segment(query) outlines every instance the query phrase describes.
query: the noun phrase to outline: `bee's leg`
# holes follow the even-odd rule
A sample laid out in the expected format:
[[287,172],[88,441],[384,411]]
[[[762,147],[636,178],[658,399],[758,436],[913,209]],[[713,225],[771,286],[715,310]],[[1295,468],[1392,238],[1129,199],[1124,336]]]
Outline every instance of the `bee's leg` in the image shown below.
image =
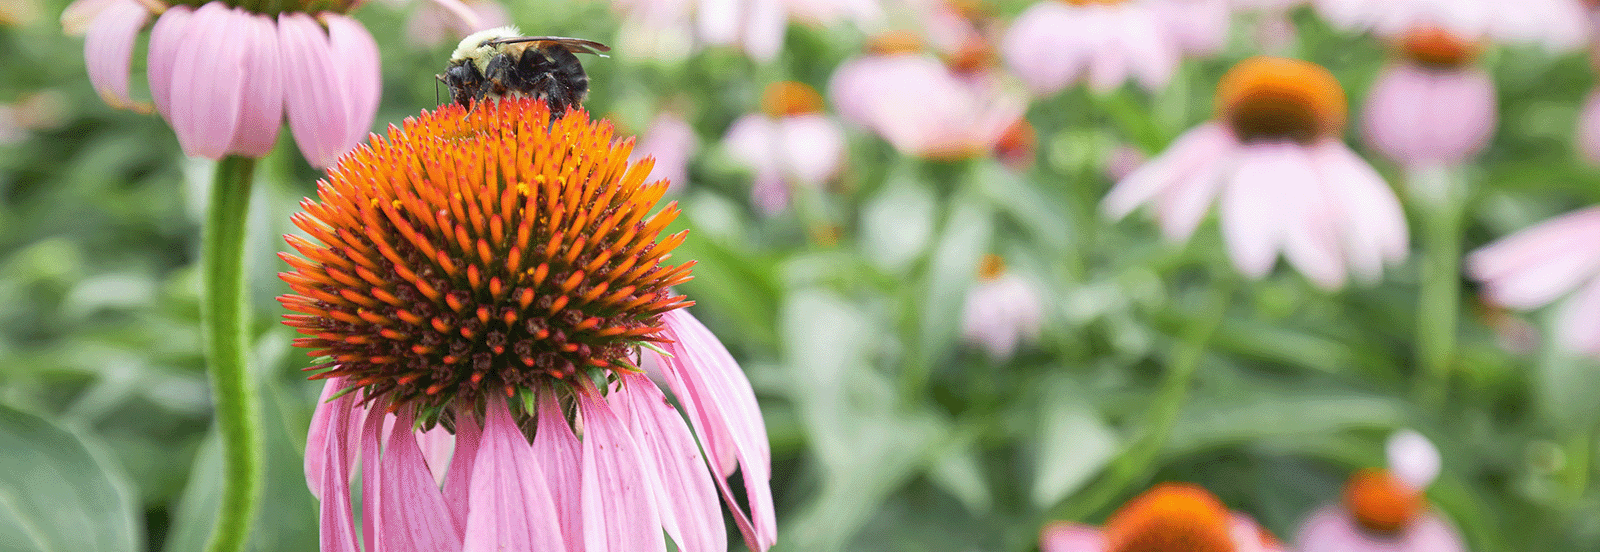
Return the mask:
[[552,119],[561,117],[569,107],[573,106],[575,102],[569,89],[555,76],[545,72],[536,80],[533,87],[550,108]]
[[480,100],[491,93],[496,97],[502,97],[508,95],[516,90],[518,82],[517,78],[518,74],[514,61],[509,55],[494,55],[483,70],[484,86],[480,87]]

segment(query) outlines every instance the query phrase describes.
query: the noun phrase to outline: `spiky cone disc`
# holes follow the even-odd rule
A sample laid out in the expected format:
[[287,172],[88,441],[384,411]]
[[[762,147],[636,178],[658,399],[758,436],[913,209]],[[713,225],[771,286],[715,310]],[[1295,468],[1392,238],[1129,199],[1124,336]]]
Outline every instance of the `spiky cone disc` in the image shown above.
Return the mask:
[[306,198],[292,221],[314,240],[285,236],[298,255],[281,254],[292,270],[279,274],[294,292],[279,299],[291,312],[284,321],[304,335],[295,342],[326,362],[311,367],[313,379],[343,377],[369,401],[383,396],[391,409],[413,404],[424,420],[447,405],[479,406],[488,392],[506,393],[576,385],[580,377],[602,382],[615,370],[635,370],[627,353],[658,338],[662,313],[692,304],[668,289],[690,279],[691,263],[668,265],[669,252],[683,240],[686,230],[657,240],[679,213],[675,201],[650,214],[667,188],[667,181],[646,182],[652,159],[628,165],[633,139],[615,139],[609,121],[591,121],[585,111],[575,109],[554,122],[542,101],[521,98],[478,104],[471,111],[451,104],[410,119],[345,156],[318,185],[317,199]]

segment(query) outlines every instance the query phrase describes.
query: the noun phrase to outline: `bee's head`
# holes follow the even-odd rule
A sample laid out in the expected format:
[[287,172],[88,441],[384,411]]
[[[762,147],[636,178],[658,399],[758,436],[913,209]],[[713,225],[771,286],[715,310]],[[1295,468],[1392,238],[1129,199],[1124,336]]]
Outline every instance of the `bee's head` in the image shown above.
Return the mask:
[[461,40],[449,59],[452,65],[470,62],[478,66],[480,71],[485,69],[490,58],[497,52],[496,48],[488,43],[493,40],[521,36],[520,30],[514,26],[502,26],[472,33]]

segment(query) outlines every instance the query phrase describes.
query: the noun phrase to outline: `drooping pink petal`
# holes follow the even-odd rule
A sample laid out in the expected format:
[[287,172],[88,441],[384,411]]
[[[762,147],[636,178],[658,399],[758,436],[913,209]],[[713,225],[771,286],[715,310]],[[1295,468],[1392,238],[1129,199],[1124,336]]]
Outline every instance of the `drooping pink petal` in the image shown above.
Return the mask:
[[1249,278],[1264,277],[1272,268],[1279,250],[1287,239],[1285,228],[1294,222],[1287,219],[1286,207],[1294,202],[1288,187],[1306,184],[1287,181],[1288,176],[1305,177],[1303,168],[1296,165],[1291,151],[1297,146],[1285,144],[1253,144],[1239,149],[1237,166],[1233,170],[1231,181],[1222,190],[1220,206],[1221,228],[1225,243],[1235,266]]
[[745,52],[754,60],[764,62],[772,60],[781,48],[787,25],[787,14],[779,0],[743,0],[746,10],[741,41]]
[[1251,517],[1241,513],[1235,512],[1230,515],[1230,535],[1233,539],[1235,552],[1278,552],[1270,548],[1263,542],[1261,526]]
[[[513,420],[503,400],[497,396],[488,405],[481,443],[473,462],[463,552],[500,552],[514,550],[532,550],[562,552],[568,549],[555,517],[547,514],[557,509],[541,467],[534,460],[532,450]],[[550,469],[571,469],[551,465]],[[593,552],[601,549],[588,548]]]
[[1345,552],[1373,550],[1370,542],[1343,508],[1330,505],[1317,510],[1303,522],[1296,536],[1294,549],[1298,552]]
[[1442,465],[1441,453],[1425,436],[1413,430],[1406,429],[1394,432],[1386,442],[1386,453],[1388,469],[1396,478],[1418,491],[1426,489],[1439,475]]
[[1202,160],[1190,170],[1176,175],[1177,181],[1166,193],[1156,199],[1156,216],[1164,237],[1173,242],[1185,242],[1205,218],[1221,189],[1231,163],[1227,157],[1220,156]]
[[[1227,41],[1233,8],[1228,0],[1179,0],[1161,6],[1165,20],[1176,42],[1188,54],[1199,56],[1209,56],[1221,50]],[[1261,14],[1257,24],[1262,24],[1264,20],[1271,19],[1271,14]]]
[[1067,522],[1056,522],[1048,525],[1041,531],[1040,544],[1041,552],[1103,552],[1106,546],[1103,534],[1098,528]]
[[556,515],[563,534],[568,543],[582,543],[584,538],[583,525],[583,505],[581,468],[582,464],[582,445],[568,422],[554,393],[541,393],[538,406],[537,427],[532,446],[535,462],[545,468],[544,473],[556,504]]
[[1530,309],[1549,303],[1600,271],[1600,249],[1591,247],[1600,237],[1600,207],[1593,207],[1557,217],[1501,239],[1470,254],[1466,261],[1468,273],[1485,283],[1486,294],[1498,304],[1519,309]]
[[1339,234],[1340,206],[1328,192],[1329,185],[1310,155],[1304,148],[1285,149],[1286,161],[1280,168],[1286,172],[1278,174],[1290,202],[1284,207],[1288,212],[1284,214],[1285,226],[1284,256],[1287,261],[1316,284],[1326,290],[1336,290],[1344,285],[1346,277],[1345,265]]
[[[629,428],[612,406],[591,389],[575,393],[584,431],[582,446],[582,499],[584,549],[589,552],[664,552],[666,548],[662,533],[662,521],[655,498],[657,484],[645,465],[640,444],[634,439]],[[613,390],[611,400],[621,400],[615,396],[625,390]]]
[[1042,298],[1034,285],[1015,273],[1007,272],[993,280],[982,282],[968,292],[962,319],[963,339],[983,346],[992,358],[1003,361],[1010,358],[1023,341],[1038,338],[1043,321]]
[[[1118,46],[1127,58],[1129,72],[1148,90],[1160,90],[1168,84],[1177,68],[1180,54],[1178,39],[1167,26],[1168,22],[1158,5],[1141,5],[1139,12],[1134,11],[1135,6],[1130,4],[1125,10],[1122,32],[1117,34]],[[1198,2],[1180,1],[1176,4],[1186,4]]]
[[174,65],[169,117],[184,153],[192,157],[219,158],[226,154],[239,122],[241,101],[244,94],[245,44],[237,36],[245,24],[243,11],[228,7],[221,2],[212,2],[196,9],[183,38],[176,48],[177,61]]
[[419,433],[416,438],[424,459],[436,483],[442,486],[446,477],[455,446],[455,437],[444,424],[436,424],[433,428]]
[[381,76],[378,46],[370,33],[358,22],[346,16],[328,13],[323,13],[322,20],[327,24],[329,49],[334,61],[334,71],[342,79],[347,128],[334,158],[352,149],[369,135],[381,93]]
[[170,124],[171,120],[171,93],[173,84],[174,68],[178,62],[179,44],[187,34],[191,32],[188,24],[192,18],[194,9],[185,5],[171,6],[158,18],[151,31],[147,55],[147,77],[153,101],[157,110]]
[[1485,73],[1478,69],[1442,70],[1421,68],[1408,64],[1395,64],[1385,69],[1371,90],[1363,119],[1363,127],[1371,144],[1386,156],[1405,164],[1423,166],[1459,163],[1474,155],[1486,145],[1495,125],[1495,95],[1493,85]]
[[[324,552],[360,552],[356,538],[355,518],[351,502],[349,485],[352,473],[352,463],[355,453],[351,445],[351,435],[360,425],[355,406],[355,393],[348,393],[333,400],[327,399],[343,385],[341,378],[332,378],[327,383],[309,432],[306,465],[308,482],[314,495],[320,499],[320,550]],[[320,458],[313,463],[311,454],[315,454]]]
[[1402,260],[1409,251],[1408,229],[1398,198],[1375,170],[1340,141],[1328,140],[1313,147],[1310,153],[1336,214],[1347,264],[1354,275],[1364,282],[1374,282],[1380,277],[1384,265]]
[[393,416],[387,413],[383,404],[372,404],[364,421],[359,439],[361,444],[362,484],[361,500],[362,504],[361,524],[364,550],[377,550],[377,542],[388,542],[379,532],[377,520],[382,514],[381,494],[376,487],[383,485],[385,480],[384,467],[378,458],[382,449],[381,443],[385,440],[384,426],[393,424],[388,420]]
[[688,164],[698,146],[697,137],[692,127],[678,115],[664,111],[656,117],[630,155],[630,163],[648,156],[655,158],[655,165],[651,172],[651,179],[666,179],[669,183],[669,190],[682,190],[687,183],[688,175]]
[[285,81],[298,84],[284,88],[285,108],[291,132],[302,154],[313,167],[330,167],[345,150],[344,145],[355,127],[351,120],[354,116],[353,101],[345,87],[354,77],[341,76],[327,37],[322,28],[310,15],[299,12],[285,12],[279,15],[278,26],[282,68]]
[[723,139],[724,146],[733,159],[748,166],[758,172],[777,172],[780,161],[779,152],[780,144],[775,123],[769,117],[759,113],[752,113],[741,116],[730,125]]
[[264,156],[271,151],[280,132],[283,118],[283,76],[280,65],[276,24],[272,19],[260,14],[242,13],[239,19],[243,25],[236,38],[244,43],[246,59],[245,63],[243,95],[239,122],[228,153],[254,157]]
[[701,0],[697,3],[695,12],[698,35],[706,44],[731,44],[738,40],[740,22],[746,17],[742,12],[743,4],[737,0]]
[[453,523],[462,534],[466,535],[468,511],[471,506],[471,487],[473,479],[473,469],[482,439],[482,428],[475,420],[476,416],[457,413],[454,441],[454,449],[444,481],[442,489],[443,496],[449,508]]
[[[1229,155],[1238,145],[1226,129],[1215,123],[1205,123],[1186,132],[1175,140],[1163,153],[1141,166],[1116,184],[1102,202],[1101,209],[1109,218],[1120,219],[1139,206],[1167,193],[1187,175],[1195,175],[1204,167],[1218,165],[1219,160]],[[1205,182],[1190,182],[1190,185],[1205,185]],[[1209,204],[1212,198],[1206,196],[1204,203]],[[1183,233],[1179,237],[1186,238],[1189,233]],[[1204,194],[1193,194],[1197,199]]]
[[[418,446],[410,415],[401,414],[395,421],[395,427],[382,450],[382,459],[378,458],[376,440],[368,441],[364,459],[363,494],[377,497],[370,501],[370,509],[363,510],[363,518],[373,518],[372,533],[376,547],[368,549],[398,552],[429,552],[458,550],[462,544],[461,532],[452,522],[450,513]],[[368,416],[381,416],[379,411]]]
[[1086,67],[1090,52],[1084,32],[1095,32],[1092,25],[1079,25],[1080,17],[1075,17],[1073,9],[1056,2],[1040,2],[1031,6],[1016,18],[1001,40],[1000,51],[1007,66],[1037,94],[1048,95],[1059,91],[1078,78]]
[[1557,342],[1569,350],[1590,355],[1600,354],[1600,276],[1596,276],[1582,286],[1561,308],[1557,324]]
[[664,528],[681,550],[723,551],[727,549],[726,532],[718,497],[707,465],[691,432],[679,413],[649,378],[640,372],[621,375],[621,388],[627,392],[613,395],[613,401],[619,394],[631,416],[632,433],[637,439],[645,466],[654,466],[658,480],[656,498]]
[[1600,163],[1600,90],[1590,92],[1585,99],[1578,119],[1577,140],[1578,151],[1591,163]]
[[89,26],[85,41],[85,57],[88,76],[96,91],[109,106],[120,108],[129,108],[134,104],[129,94],[130,62],[137,35],[149,19],[150,12],[134,0],[119,0],[102,7]]
[[1447,521],[1435,514],[1429,512],[1417,520],[1403,534],[1400,545],[1405,552],[1466,552],[1467,548],[1461,536]]
[[748,380],[724,346],[697,320],[684,309],[676,309],[662,315],[667,338],[675,340],[666,347],[673,358],[665,359],[665,377],[686,413],[713,466],[732,465],[724,458],[731,447],[742,473],[750,511],[748,516],[738,507],[724,477],[718,477],[716,482],[750,548],[760,551],[770,548],[776,540],[776,528],[769,480],[771,455],[763,420]]

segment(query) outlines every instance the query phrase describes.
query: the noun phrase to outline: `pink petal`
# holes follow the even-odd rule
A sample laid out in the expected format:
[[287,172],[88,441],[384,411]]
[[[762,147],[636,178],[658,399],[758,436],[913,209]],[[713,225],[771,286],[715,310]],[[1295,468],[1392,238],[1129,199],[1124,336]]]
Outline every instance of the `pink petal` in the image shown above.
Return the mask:
[[[1126,22],[1123,33],[1119,33],[1118,40],[1127,58],[1131,72],[1147,90],[1158,90],[1165,87],[1177,69],[1180,52],[1176,37],[1164,25],[1166,21],[1156,5],[1145,5],[1136,12],[1131,4],[1124,9]],[[1200,4],[1194,0],[1184,0],[1181,4]]]
[[[531,448],[513,420],[503,400],[497,396],[488,404],[481,444],[473,463],[465,537],[463,552],[499,552],[515,550],[563,551],[567,549],[555,516],[546,515],[557,508],[540,466],[536,464]],[[570,469],[570,466],[550,466],[549,469]],[[588,548],[593,552],[601,549]]]
[[1290,186],[1306,186],[1305,182],[1289,182],[1288,177],[1308,178],[1293,156],[1295,146],[1280,144],[1254,144],[1240,148],[1238,162],[1221,196],[1221,227],[1225,243],[1236,267],[1250,278],[1262,278],[1272,269],[1278,250],[1286,240],[1286,227],[1293,222],[1285,219],[1293,214],[1285,211],[1292,202]]
[[697,27],[701,39],[708,44],[729,44],[738,40],[739,25],[744,16],[741,12],[742,3],[737,0],[699,0],[695,11]]
[[358,22],[346,16],[325,13],[321,15],[328,27],[329,50],[333,57],[335,71],[343,80],[347,128],[346,133],[334,158],[352,149],[366,138],[370,132],[381,93],[381,82],[380,59],[376,42],[368,31]]
[[456,418],[454,449],[442,487],[443,496],[450,509],[453,525],[464,535],[466,534],[468,511],[471,504],[471,487],[473,479],[473,468],[482,440],[482,427],[477,423],[475,415],[458,411]]
[[1285,223],[1284,256],[1289,263],[1323,289],[1336,290],[1343,286],[1346,276],[1337,225],[1340,224],[1338,206],[1326,191],[1328,187],[1309,154],[1303,147],[1285,148],[1281,154],[1284,162],[1278,168],[1279,184],[1290,201],[1282,207],[1288,211],[1282,215]]
[[787,172],[802,184],[816,186],[831,178],[840,169],[845,153],[845,139],[843,131],[832,119],[819,114],[810,114],[782,118],[777,121],[776,130],[781,146],[780,154]]
[[[662,535],[662,522],[655,498],[659,490],[651,475],[638,469],[644,464],[640,446],[634,439],[626,424],[605,400],[597,396],[597,392],[590,390],[576,393],[576,399],[584,430],[582,468],[582,493],[583,531],[585,550],[592,552],[664,552],[666,548]],[[613,391],[613,400],[623,390]]]
[[170,123],[172,119],[171,114],[171,94],[173,82],[174,68],[178,62],[179,45],[185,36],[191,32],[188,24],[193,15],[194,9],[184,4],[168,8],[158,19],[151,29],[147,58],[147,77],[153,100],[158,112]]
[[[439,20],[438,26],[445,29],[454,29],[462,36],[479,30],[498,26],[499,23],[486,25],[484,20],[479,11],[459,0],[431,0],[418,12],[430,14],[432,19]],[[495,1],[487,0],[479,3],[483,5],[498,6]]]
[[583,541],[582,479],[581,475],[582,457],[582,445],[568,422],[554,393],[541,393],[538,409],[537,427],[532,446],[535,461],[538,465],[553,467],[545,472],[557,508],[556,515],[563,533],[568,543],[578,543]]
[[417,435],[418,444],[422,451],[423,457],[436,483],[442,486],[448,471],[448,467],[454,452],[455,438],[444,424],[436,424],[433,428],[422,432]]
[[1467,549],[1460,535],[1445,520],[1434,514],[1426,514],[1403,533],[1400,547],[1403,552],[1466,552]]
[[[359,427],[354,393],[348,393],[330,401],[326,399],[342,385],[342,379],[334,378],[327,383],[321,401],[314,416],[308,438],[306,470],[312,493],[320,498],[320,549],[324,552],[359,552],[349,486],[353,469],[351,465],[355,452],[350,445],[351,432]],[[313,463],[312,455],[320,458]]]
[[74,0],[63,11],[60,18],[63,34],[70,36],[79,36],[85,34],[99,14],[114,4],[127,2],[130,0]]
[[1486,294],[1497,303],[1514,308],[1527,309],[1541,306],[1568,292],[1600,271],[1600,250],[1591,246],[1600,240],[1600,208],[1589,208],[1552,219],[1502,239],[1472,253],[1467,258],[1467,272],[1486,283]]
[[1087,64],[1091,50],[1085,43],[1086,33],[1095,32],[1084,18],[1075,16],[1078,10],[1053,2],[1040,2],[1033,5],[1016,18],[1001,40],[1000,51],[1007,66],[1037,94],[1048,95],[1059,91],[1077,79]]
[[1600,163],[1600,89],[1592,92],[1585,99],[1579,117],[1579,122],[1577,143],[1579,151],[1588,160],[1592,163]]
[[1423,435],[1413,430],[1405,429],[1392,434],[1386,444],[1386,452],[1388,468],[1399,480],[1419,491],[1427,488],[1439,475],[1442,462],[1438,449]]
[[312,166],[320,168],[331,166],[345,150],[345,144],[351,134],[353,113],[349,106],[352,94],[346,92],[347,81],[356,78],[343,76],[339,72],[343,64],[336,62],[327,37],[318,23],[309,15],[299,12],[285,12],[279,15],[278,25],[282,67],[285,82],[298,83],[285,89],[285,106],[291,131],[302,154]]
[[1400,203],[1394,192],[1374,169],[1340,141],[1329,140],[1314,147],[1311,154],[1322,182],[1334,204],[1347,262],[1355,276],[1364,281],[1376,281],[1381,274],[1383,265],[1403,259],[1409,251],[1408,229]]
[[772,60],[781,48],[788,21],[784,7],[776,0],[745,0],[744,3],[748,11],[744,25],[742,40],[744,50],[754,60],[764,62]]
[[272,150],[280,131],[283,117],[283,77],[279,59],[277,31],[274,21],[265,15],[241,13],[240,23],[244,23],[238,38],[245,46],[246,54],[243,95],[240,118],[229,153],[253,157],[264,156]]
[[90,24],[85,41],[85,57],[88,76],[93,86],[108,105],[119,108],[127,108],[133,105],[129,92],[130,63],[135,42],[138,34],[150,17],[150,12],[141,5],[131,0],[120,0],[104,6]]
[[663,112],[656,117],[642,139],[635,147],[630,156],[630,162],[635,162],[645,157],[654,157],[655,165],[651,172],[652,179],[666,179],[669,184],[669,190],[682,190],[687,183],[688,173],[688,163],[698,146],[697,137],[692,127],[680,117],[671,113]]
[[1336,506],[1326,506],[1316,511],[1304,521],[1298,532],[1293,549],[1298,552],[1398,552],[1392,548],[1375,546],[1354,523],[1347,512]]
[[[462,541],[460,530],[452,523],[450,513],[425,461],[411,426],[412,420],[408,414],[395,419],[395,430],[391,432],[380,459],[376,431],[367,437],[364,453],[363,493],[367,499],[363,519],[372,520],[370,538],[377,545],[367,549],[400,552],[434,552],[460,549]],[[375,409],[369,416],[369,427],[377,428],[376,422],[387,415]]]
[[1557,324],[1557,342],[1569,350],[1592,355],[1600,354],[1600,277],[1596,277],[1582,286],[1561,308]]
[[735,160],[750,167],[758,172],[769,171],[776,171],[779,165],[779,139],[776,124],[768,117],[760,113],[752,113],[741,116],[730,125],[723,139],[723,144],[730,156]]
[[726,532],[718,497],[706,463],[689,428],[680,414],[647,376],[638,373],[621,376],[621,392],[613,395],[613,401],[620,394],[626,408],[631,414],[632,432],[637,438],[645,465],[656,470],[656,499],[665,529],[681,550],[698,550],[719,551],[727,549]]
[[684,308],[662,314],[667,336],[675,341],[666,347],[672,356],[665,364],[665,378],[686,413],[713,466],[730,465],[724,458],[729,443],[741,469],[750,508],[749,518],[737,506],[724,478],[717,478],[717,484],[750,548],[762,552],[776,541],[775,519],[769,482],[771,455],[764,424],[752,389],[747,379],[725,347],[697,320]]
[[244,95],[245,43],[236,36],[246,26],[244,13],[219,2],[211,2],[196,10],[184,36],[177,46],[177,60],[173,68],[170,113],[171,124],[185,153],[190,156],[217,159],[226,154],[239,122],[241,101]]
[[1100,530],[1093,527],[1067,522],[1055,522],[1046,526],[1041,532],[1040,543],[1041,552],[1103,552],[1106,546],[1104,536]]
[[[1132,172],[1116,184],[1102,202],[1101,208],[1110,218],[1119,219],[1139,206],[1163,194],[1175,193],[1173,189],[1189,175],[1208,172],[1201,169],[1210,166],[1224,167],[1223,161],[1238,145],[1229,133],[1216,123],[1205,123],[1186,132],[1180,136],[1161,154]],[[1204,182],[1193,181],[1189,185],[1210,185]],[[1205,203],[1209,204],[1212,198],[1206,198]],[[1180,237],[1187,238],[1187,232]]]
[[1363,119],[1365,129],[1373,145],[1387,156],[1400,162],[1413,165],[1458,164],[1474,155],[1486,145],[1495,125],[1495,92],[1488,76],[1480,70],[1472,69],[1445,71],[1419,68],[1408,64],[1397,64],[1387,68],[1372,89]]

